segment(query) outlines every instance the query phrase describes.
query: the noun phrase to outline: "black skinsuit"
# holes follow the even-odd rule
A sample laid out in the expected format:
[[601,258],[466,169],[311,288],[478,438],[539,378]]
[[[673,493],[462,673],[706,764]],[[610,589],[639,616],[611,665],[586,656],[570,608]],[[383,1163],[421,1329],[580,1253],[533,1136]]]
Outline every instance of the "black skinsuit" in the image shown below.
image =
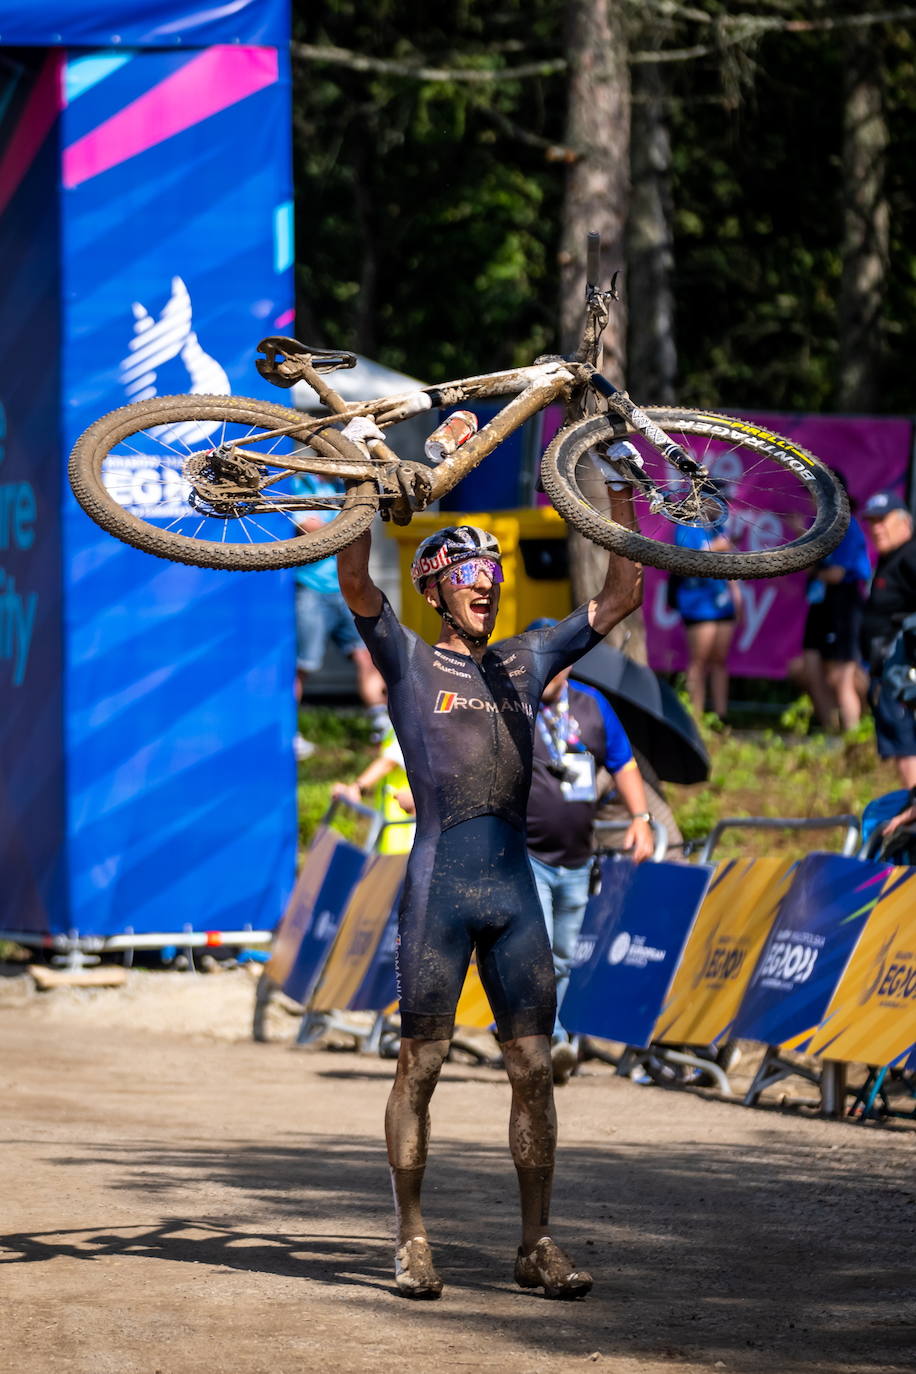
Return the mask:
[[550,946],[526,851],[525,814],[531,778],[536,710],[544,686],[555,674],[588,652],[601,638],[589,625],[585,605],[554,627],[517,636],[488,649],[479,664],[471,656],[431,646],[399,624],[386,599],[378,618],[356,617],[356,625],[387,685],[390,715],[400,742],[416,807],[417,827],[399,913],[398,984],[404,1037],[446,1040],[452,1033],[455,1009],[473,948],[501,1041],[533,1034],[551,1035],[555,1017],[555,984]]

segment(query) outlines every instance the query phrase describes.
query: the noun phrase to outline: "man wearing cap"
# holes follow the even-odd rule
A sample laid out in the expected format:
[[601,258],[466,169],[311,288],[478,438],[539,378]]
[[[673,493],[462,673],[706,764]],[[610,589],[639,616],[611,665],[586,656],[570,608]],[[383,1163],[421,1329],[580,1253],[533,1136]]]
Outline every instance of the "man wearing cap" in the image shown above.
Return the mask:
[[884,490],[871,495],[862,511],[878,555],[870,592],[863,611],[862,646],[871,674],[870,699],[874,715],[878,751],[881,758],[894,758],[902,784],[909,788],[916,786],[916,716],[904,704],[882,689],[881,676],[887,654],[903,620],[916,609],[916,541],[912,514],[896,491]]
[[[472,951],[493,1012],[512,1092],[509,1137],[519,1185],[522,1233],[514,1268],[516,1283],[554,1298],[582,1298],[592,1287],[591,1275],[577,1269],[548,1231],[556,1135],[550,1044],[557,1009],[553,962],[525,845],[525,812],[531,778],[535,719],[544,685],[596,644],[641,601],[641,569],[611,554],[605,583],[595,598],[550,629],[518,635],[488,649],[498,610],[502,573],[500,547],[491,532],[458,525],[423,540],[410,571],[415,588],[440,615],[440,631],[433,646],[402,626],[368,573],[369,534],[338,554],[340,587],[388,689],[390,714],[402,748],[416,809],[416,833],[400,904],[397,966],[402,1038],[396,1075],[386,1112],[386,1136],[397,1220],[395,1278],[399,1292],[412,1298],[438,1298],[443,1288],[431,1256],[420,1200],[429,1136],[429,1106],[451,1039],[455,1010]],[[612,519],[634,526],[629,491],[610,494]]]
[[[538,709],[533,774],[526,819],[529,857],[550,940],[557,983],[558,1016],[553,1029],[551,1055],[554,1084],[566,1084],[579,1058],[560,1016],[589,897],[594,841],[594,824],[600,802],[611,780],[632,818],[622,842],[637,864],[650,857],[654,849],[645,789],[625,731],[605,696],[595,688],[570,680],[571,668],[565,668],[546,684]],[[544,617],[529,624],[527,631],[548,629],[558,622]]]

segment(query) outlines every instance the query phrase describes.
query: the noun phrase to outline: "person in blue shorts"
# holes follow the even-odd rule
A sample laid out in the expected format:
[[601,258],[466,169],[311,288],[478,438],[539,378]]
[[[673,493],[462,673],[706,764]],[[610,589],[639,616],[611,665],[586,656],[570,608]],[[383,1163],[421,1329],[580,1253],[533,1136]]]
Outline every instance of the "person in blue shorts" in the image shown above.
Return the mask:
[[[420,1206],[430,1130],[429,1107],[453,1029],[457,1003],[472,952],[492,1009],[512,1093],[509,1139],[519,1185],[522,1228],[514,1272],[517,1284],[555,1298],[581,1298],[593,1284],[549,1234],[549,1215],[556,1137],[550,1043],[557,1010],[553,959],[526,849],[526,806],[531,779],[537,706],[546,683],[592,648],[641,601],[641,569],[611,554],[606,579],[598,595],[552,628],[518,635],[488,648],[496,618],[503,575],[499,545],[491,532],[459,525],[430,536],[418,548],[411,571],[414,587],[440,615],[440,630],[434,646],[401,625],[369,573],[369,535],[337,554],[340,587],[387,687],[390,715],[400,742],[416,810],[416,833],[401,897],[397,960],[401,1037],[398,1065],[386,1112],[386,1134],[397,1221],[396,1284],[403,1296],[437,1299],[443,1287],[434,1265]],[[629,491],[610,494],[613,519],[634,527]]]
[[[295,616],[297,649],[295,691],[297,709],[302,697],[305,680],[323,666],[328,641],[334,642],[343,656],[351,660],[355,668],[358,692],[369,716],[373,742],[379,743],[390,726],[387,715],[384,684],[356,630],[352,615],[340,592],[335,556],[298,566],[295,575]],[[335,483],[312,474],[306,474],[294,481],[293,488],[297,494],[326,497],[331,503],[340,498],[340,490]],[[326,513],[313,511],[298,516],[297,523],[303,533],[313,531],[334,517],[333,508]],[[316,747],[297,730],[293,741],[296,758],[300,761],[310,757]]]
[[[819,722],[824,729],[830,728],[837,713],[842,731],[854,728],[861,718],[862,702],[858,685],[860,676],[864,677],[859,651],[863,607],[872,572],[864,531],[853,514],[847,532],[839,546],[810,571],[806,594],[808,605],[803,642],[803,666],[804,678]],[[837,478],[848,492],[844,478],[837,472]]]
[[[669,582],[669,597],[680,616],[685,629],[688,644],[687,689],[695,713],[698,717],[705,712],[708,688],[713,712],[723,720],[728,710],[729,684],[728,656],[741,605],[741,593],[736,583],[716,578],[692,577],[670,577]],[[685,525],[677,527],[675,542],[678,547],[716,552],[732,548],[724,523],[713,528]]]

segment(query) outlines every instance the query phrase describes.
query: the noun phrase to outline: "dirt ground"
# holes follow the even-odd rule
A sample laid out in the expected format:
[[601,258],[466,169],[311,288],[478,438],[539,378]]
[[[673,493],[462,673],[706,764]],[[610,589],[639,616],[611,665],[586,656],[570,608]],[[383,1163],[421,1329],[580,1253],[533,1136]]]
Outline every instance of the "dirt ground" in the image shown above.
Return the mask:
[[863,1127],[772,1109],[751,1110],[695,1092],[636,1086],[597,1063],[559,1092],[561,1148],[555,1203],[556,1235],[596,1277],[595,1293],[583,1303],[552,1303],[514,1287],[517,1200],[506,1142],[508,1086],[494,1070],[450,1063],[433,1104],[434,1143],[427,1188],[428,1220],[446,1290],[439,1303],[410,1304],[393,1293],[388,1182],[380,1127],[393,1065],[353,1053],[291,1050],[292,1018],[278,1018],[286,1043],[255,1044],[248,1039],[254,984],[243,970],[206,976],[135,971],[123,989],[37,993],[26,976],[0,978],[0,1080],[5,1106],[5,1222],[0,1240],[0,1369],[18,1374],[255,1374],[286,1370],[429,1374],[462,1369],[531,1374],[592,1369],[644,1374],[666,1371],[904,1371],[916,1365],[916,1283],[913,1266],[916,1126]]

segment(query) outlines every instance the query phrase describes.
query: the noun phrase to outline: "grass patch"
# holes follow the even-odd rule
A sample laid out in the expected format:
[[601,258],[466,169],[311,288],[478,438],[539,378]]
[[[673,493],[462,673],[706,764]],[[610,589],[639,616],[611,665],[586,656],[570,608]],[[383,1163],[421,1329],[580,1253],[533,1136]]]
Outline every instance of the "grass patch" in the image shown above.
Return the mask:
[[[666,785],[665,790],[686,839],[702,839],[721,818],[747,816],[811,818],[846,813],[859,816],[869,800],[898,786],[894,765],[877,759],[870,719],[843,737],[804,734],[811,721],[805,698],[787,705],[776,728],[750,730],[721,726],[710,717],[700,727],[712,763],[709,781],[689,787]],[[300,712],[301,733],[318,746],[314,755],[299,766],[298,798],[300,843],[306,848],[328,806],[333,781],[353,781],[374,755],[365,715],[328,708],[314,708]],[[803,832],[726,832],[716,850],[717,858],[775,853],[793,857],[817,848],[837,849],[842,840],[841,830]],[[342,823],[340,828],[358,837],[358,824]]]

